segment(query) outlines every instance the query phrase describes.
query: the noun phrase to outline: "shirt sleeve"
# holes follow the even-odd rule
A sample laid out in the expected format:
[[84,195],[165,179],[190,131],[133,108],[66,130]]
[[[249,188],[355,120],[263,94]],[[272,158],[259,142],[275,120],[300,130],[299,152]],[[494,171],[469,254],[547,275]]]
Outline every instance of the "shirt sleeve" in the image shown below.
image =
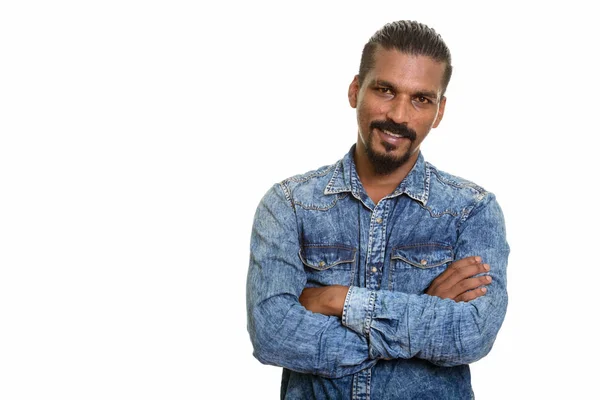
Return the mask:
[[351,286],[346,298],[346,304],[342,317],[342,323],[368,339],[370,357],[374,359],[386,359],[418,357],[442,366],[453,366],[475,362],[485,356],[491,349],[505,316],[508,300],[506,285],[506,271],[509,248],[507,244],[503,214],[492,193],[488,193],[473,209],[459,227],[455,256],[457,260],[471,256],[481,256],[483,261],[490,265],[489,275],[493,277],[485,295],[469,302],[457,302],[423,294],[409,294],[385,290],[375,291]]
[[374,365],[376,361],[369,358],[369,346],[366,338],[341,324],[341,319],[307,311],[299,302],[299,297],[306,284],[306,275],[299,256],[300,244],[295,212],[280,185],[275,185],[262,199],[255,214],[251,242],[251,251],[246,293],[247,305],[248,329],[254,350],[254,355],[261,363],[279,366],[303,373],[309,373],[334,378],[352,374]]

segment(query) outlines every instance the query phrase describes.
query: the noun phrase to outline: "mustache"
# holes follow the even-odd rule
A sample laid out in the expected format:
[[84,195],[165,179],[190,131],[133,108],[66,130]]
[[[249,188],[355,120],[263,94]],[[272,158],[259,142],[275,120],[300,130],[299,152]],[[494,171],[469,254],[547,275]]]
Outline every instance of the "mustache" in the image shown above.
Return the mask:
[[388,120],[383,121],[377,120],[370,123],[370,130],[377,129],[384,131],[388,131],[397,135],[400,135],[409,139],[412,141],[416,141],[416,132],[404,124],[398,124],[392,121]]

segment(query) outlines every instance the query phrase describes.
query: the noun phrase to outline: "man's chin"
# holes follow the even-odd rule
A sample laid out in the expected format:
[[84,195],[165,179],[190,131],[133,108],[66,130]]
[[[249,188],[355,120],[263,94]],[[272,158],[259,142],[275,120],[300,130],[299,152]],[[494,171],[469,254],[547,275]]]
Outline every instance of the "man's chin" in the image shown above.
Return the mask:
[[370,162],[373,167],[376,174],[383,175],[388,175],[392,173],[404,165],[409,161],[411,153],[407,152],[399,156],[398,155],[390,154],[391,152],[384,153],[373,151],[371,149],[367,149],[367,155]]

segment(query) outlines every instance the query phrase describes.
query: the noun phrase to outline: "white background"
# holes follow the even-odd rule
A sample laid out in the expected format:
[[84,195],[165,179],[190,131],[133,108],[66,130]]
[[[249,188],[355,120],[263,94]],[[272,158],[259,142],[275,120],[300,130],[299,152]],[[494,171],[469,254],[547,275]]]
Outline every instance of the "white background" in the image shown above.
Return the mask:
[[583,2],[340,2],[264,2],[124,1],[5,1],[0,7],[0,399],[134,399],[279,398],[280,368],[260,365],[253,357],[245,320],[245,288],[251,224],[257,202],[275,181],[339,160],[356,139],[355,114],[346,101],[347,86],[358,69],[361,47],[382,24],[397,19],[416,19],[437,29],[451,49],[455,71],[447,93],[448,101],[444,120],[422,145],[425,158],[441,169],[468,178],[495,193],[504,210],[512,252],[509,261],[509,310],[491,355],[472,365],[473,385],[478,399],[534,399],[598,398],[597,380],[598,338],[597,180],[596,147],[598,105],[597,22]]

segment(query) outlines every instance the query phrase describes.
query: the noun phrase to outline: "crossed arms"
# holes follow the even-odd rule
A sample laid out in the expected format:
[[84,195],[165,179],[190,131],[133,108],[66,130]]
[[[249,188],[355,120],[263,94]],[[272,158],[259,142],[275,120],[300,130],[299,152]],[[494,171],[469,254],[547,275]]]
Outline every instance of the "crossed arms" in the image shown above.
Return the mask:
[[[450,366],[471,363],[486,355],[491,348],[503,320],[507,304],[506,285],[506,265],[508,253],[501,210],[490,193],[476,205],[462,225],[455,248],[456,262],[435,279],[425,294],[409,294],[386,290],[372,290],[356,287],[332,286],[323,288],[305,289],[306,277],[303,266],[298,257],[300,243],[294,210],[277,184],[265,196],[258,207],[252,234],[250,265],[247,284],[248,328],[254,348],[254,356],[264,363],[281,366],[295,371],[333,378],[355,373],[374,364],[380,359],[389,359],[418,357],[442,366]],[[474,276],[484,272],[486,276]]]
[[[451,299],[457,302],[463,301],[467,302],[484,295],[488,289],[484,286],[490,284],[492,279],[489,275],[481,276],[475,276],[490,271],[490,265],[482,263],[481,257],[473,256],[454,262],[441,274],[436,278],[425,292],[427,295]],[[346,286],[334,285],[322,287],[305,288],[299,298],[299,302],[308,310],[325,315],[342,317],[344,301],[350,288]]]

